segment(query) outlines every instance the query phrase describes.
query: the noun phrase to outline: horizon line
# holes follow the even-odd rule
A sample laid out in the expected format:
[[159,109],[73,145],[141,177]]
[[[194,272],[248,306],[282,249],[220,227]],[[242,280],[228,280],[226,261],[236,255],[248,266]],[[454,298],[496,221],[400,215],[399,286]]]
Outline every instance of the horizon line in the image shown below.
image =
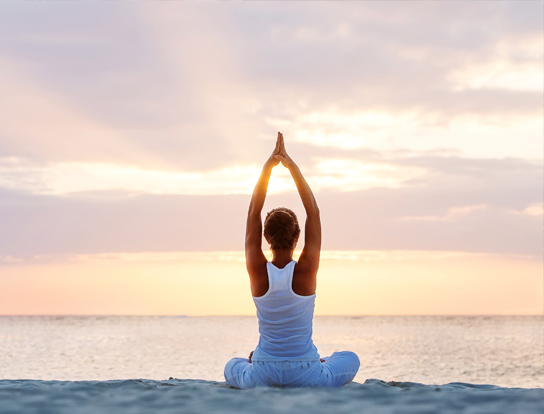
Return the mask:
[[[196,315],[176,314],[0,314],[0,317],[174,317],[185,318],[196,317],[257,317],[256,315],[240,314],[200,314]],[[544,313],[540,314],[317,314],[313,317],[408,317],[493,317],[506,317],[519,316],[538,317],[536,316],[544,317]]]

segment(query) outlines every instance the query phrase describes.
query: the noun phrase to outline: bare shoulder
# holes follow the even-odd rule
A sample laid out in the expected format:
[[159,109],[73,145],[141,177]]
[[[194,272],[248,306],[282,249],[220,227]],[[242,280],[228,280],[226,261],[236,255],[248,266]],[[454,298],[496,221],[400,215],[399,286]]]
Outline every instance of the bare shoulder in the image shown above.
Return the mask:
[[263,257],[264,260],[246,260],[246,266],[247,270],[250,280],[250,285],[252,296],[256,297],[263,296],[268,290],[268,281],[267,262],[266,258]]

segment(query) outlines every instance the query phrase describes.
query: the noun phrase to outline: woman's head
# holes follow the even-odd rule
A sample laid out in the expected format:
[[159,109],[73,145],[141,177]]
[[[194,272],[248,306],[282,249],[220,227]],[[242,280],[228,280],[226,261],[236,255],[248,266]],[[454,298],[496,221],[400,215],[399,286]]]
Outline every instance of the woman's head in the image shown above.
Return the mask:
[[272,250],[285,249],[294,249],[300,233],[300,229],[296,215],[292,210],[284,207],[279,207],[268,212],[264,222],[264,236],[270,245]]

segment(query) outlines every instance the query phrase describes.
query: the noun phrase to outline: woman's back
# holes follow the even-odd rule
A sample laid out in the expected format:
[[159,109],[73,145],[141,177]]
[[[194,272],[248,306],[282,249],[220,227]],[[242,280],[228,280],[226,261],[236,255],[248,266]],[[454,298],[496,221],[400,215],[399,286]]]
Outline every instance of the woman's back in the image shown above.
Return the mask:
[[281,269],[271,263],[267,263],[267,269],[269,284],[269,289],[263,296],[253,297],[257,310],[260,338],[252,358],[255,361],[314,361],[319,360],[319,355],[312,339],[312,322],[315,303],[315,294],[307,296],[297,295],[292,288],[293,275],[296,264],[294,260]]

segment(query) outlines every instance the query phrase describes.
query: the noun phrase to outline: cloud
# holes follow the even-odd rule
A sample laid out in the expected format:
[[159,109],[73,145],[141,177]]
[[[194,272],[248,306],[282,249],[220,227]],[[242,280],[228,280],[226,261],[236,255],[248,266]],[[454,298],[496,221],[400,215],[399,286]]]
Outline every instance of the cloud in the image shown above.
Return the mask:
[[25,158],[37,162],[95,162],[134,165],[147,169],[219,170],[233,164],[251,163],[257,154],[266,154],[279,126],[286,128],[287,136],[304,143],[348,148],[409,149],[454,149],[476,157],[512,155],[525,158],[541,153],[542,86],[535,75],[542,72],[542,18],[538,4],[530,2],[515,5],[492,3],[337,3],[203,4],[192,3],[58,4],[53,5],[8,3],[0,4],[0,51],[2,56],[0,109],[8,120],[0,125],[0,156]]
[[[471,160],[429,156],[421,159],[406,159],[400,161],[428,169],[424,176],[397,188],[374,188],[352,191],[324,190],[316,194],[323,220],[324,250],[439,250],[534,255],[541,254],[541,216],[534,213],[542,198],[541,186],[542,170],[538,164],[521,160]],[[3,190],[0,199],[0,255],[20,259],[42,254],[87,254],[120,252],[221,251],[242,249],[249,195],[167,195],[126,192],[85,192],[60,195],[42,195]],[[304,211],[297,194],[293,191],[282,194],[269,195],[264,211],[280,205],[291,206],[300,217],[304,217]]]
[[259,167],[253,165],[243,166],[231,166],[218,170],[203,172],[157,170],[145,169],[135,166],[127,166],[104,163],[52,163],[45,165],[37,164],[15,158],[0,159],[0,186],[7,188],[41,194],[63,195],[81,192],[122,191],[134,193],[161,194],[246,194],[251,192],[260,173]]
[[[99,263],[147,263],[198,262],[233,262],[245,264],[245,253],[240,250],[235,251],[193,251],[141,252],[122,252],[87,254],[76,254],[36,255],[26,261],[8,256],[0,256],[0,265],[8,266],[21,264],[68,263],[94,264]],[[481,258],[495,258],[500,255],[489,253],[472,253],[460,251],[376,250],[323,250],[320,256],[321,260],[326,261],[353,262],[365,263],[376,262],[404,262],[417,260],[438,261],[454,258],[470,259]],[[534,258],[528,255],[513,254],[507,255],[509,259],[520,260],[530,260]],[[296,249],[292,257],[296,260],[300,257],[301,251]],[[272,257],[271,251],[264,251],[270,261]]]
[[527,206],[521,213],[522,214],[527,214],[533,216],[543,216],[544,212],[544,203],[540,202],[542,203],[532,203]]
[[[217,170],[202,172],[158,170],[143,169],[137,166],[120,166],[115,164],[97,163],[61,163],[41,165],[14,158],[0,158],[0,187],[16,190],[22,190],[34,193],[59,195],[74,193],[118,190],[151,194],[192,194],[196,195],[243,194],[251,194],[261,171],[261,166],[253,164],[247,165],[233,165]],[[401,186],[407,181],[423,174],[423,170],[412,166],[397,166],[390,162],[358,160],[351,158],[324,158],[315,157],[309,162],[310,166],[306,171],[313,184],[314,192],[333,187],[342,191],[351,191],[378,187],[383,188],[393,188]],[[269,185],[269,194],[297,190],[288,171],[281,167],[276,169]]]
[[[317,193],[324,220],[324,247],[330,250],[437,250],[540,255],[542,156],[542,16],[540,3],[476,2],[182,3],[0,3],[0,110],[3,115],[0,127],[0,256],[14,260],[48,254],[100,254],[139,252],[241,250],[248,199],[246,195],[253,186],[260,167],[270,153],[278,128],[285,133],[288,148]],[[267,205],[292,204],[300,215],[303,211],[286,171],[275,176]]]
[[483,205],[468,205],[470,206],[457,207],[453,207],[449,209],[445,215],[439,216],[404,216],[399,218],[400,221],[407,221],[440,222],[460,220],[458,219],[462,217],[469,215],[474,212],[478,211],[487,210],[489,206]]

